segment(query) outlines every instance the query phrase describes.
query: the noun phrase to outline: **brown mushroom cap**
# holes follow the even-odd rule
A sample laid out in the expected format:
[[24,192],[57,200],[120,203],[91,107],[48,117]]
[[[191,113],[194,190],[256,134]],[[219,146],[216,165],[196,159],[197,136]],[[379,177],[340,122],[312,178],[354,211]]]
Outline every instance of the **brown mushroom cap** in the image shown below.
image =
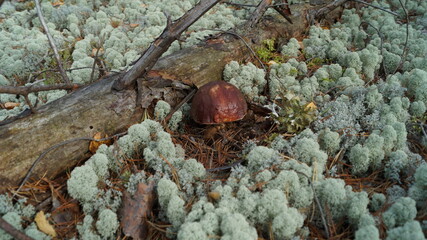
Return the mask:
[[214,81],[206,84],[199,88],[192,101],[191,114],[194,121],[201,124],[216,124],[241,120],[246,115],[247,109],[247,104],[243,95],[234,85],[221,81]]

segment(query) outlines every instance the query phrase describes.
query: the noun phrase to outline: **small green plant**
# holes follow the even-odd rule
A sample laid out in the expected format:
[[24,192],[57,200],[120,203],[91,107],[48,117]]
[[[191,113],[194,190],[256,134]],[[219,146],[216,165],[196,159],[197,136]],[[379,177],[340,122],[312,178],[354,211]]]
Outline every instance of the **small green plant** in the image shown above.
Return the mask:
[[262,41],[262,46],[257,48],[256,51],[257,56],[264,62],[275,61],[273,62],[281,63],[285,61],[284,57],[278,52],[276,50],[275,43],[275,39],[267,39]]
[[298,97],[292,96],[294,97],[284,97],[276,101],[276,103],[279,107],[278,116],[273,116],[277,123],[280,131],[285,131],[289,133],[299,133],[312,123],[316,118],[316,105],[312,102],[307,104],[303,104]]
[[307,66],[308,68],[319,67],[325,62],[325,59],[319,58],[312,58],[307,64]]

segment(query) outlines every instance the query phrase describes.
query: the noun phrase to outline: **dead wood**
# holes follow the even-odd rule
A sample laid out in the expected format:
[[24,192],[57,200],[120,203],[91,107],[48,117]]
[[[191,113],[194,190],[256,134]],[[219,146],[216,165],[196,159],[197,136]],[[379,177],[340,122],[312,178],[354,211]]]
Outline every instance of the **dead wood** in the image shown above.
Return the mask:
[[[97,132],[102,132],[111,136],[126,129],[131,125],[141,121],[142,112],[135,110],[136,102],[136,89],[113,90],[112,86],[116,82],[122,81],[124,74],[116,74],[105,78],[91,85],[81,88],[62,98],[38,108],[36,113],[0,127],[0,181],[2,185],[0,192],[4,192],[9,187],[16,186],[23,178],[34,161],[48,148],[64,141],[75,138],[84,137],[91,137]],[[221,80],[224,66],[232,60],[243,62],[254,60],[248,48],[240,39],[228,34],[221,34],[210,38],[200,45],[185,49],[160,59],[151,71],[146,74],[146,85],[142,92],[145,106],[149,105],[152,99],[163,99],[173,106],[187,95],[187,91],[176,87],[183,84],[202,86],[205,82]],[[257,27],[250,29],[244,27],[234,30],[252,46],[260,45],[262,40],[274,38],[289,38],[303,34],[306,28],[306,18],[302,13],[291,17],[294,24],[290,24],[284,19],[266,17],[258,23]],[[37,179],[45,174],[51,178],[68,169],[90,156],[87,141],[77,141],[49,152],[35,168],[32,174],[33,178]],[[304,10],[310,9],[308,4],[297,8]],[[151,82],[164,84],[147,84]],[[292,12],[301,11],[292,9]]]
[[253,11],[252,16],[249,22],[251,27],[253,28],[259,21],[267,10],[267,8],[271,5],[272,1],[273,0],[262,0],[258,5],[254,12]]
[[121,90],[127,87],[132,86],[136,79],[147,72],[153,67],[164,52],[166,52],[170,45],[181,36],[184,31],[202,16],[210,9],[217,4],[221,0],[206,0],[204,1],[200,1],[195,7],[191,9],[175,22],[172,24],[168,24],[163,32],[148,48],[135,64],[122,78],[117,80],[113,86],[115,90]]
[[1,217],[0,218],[0,229],[2,229],[7,233],[13,237],[14,239],[21,240],[33,240],[33,238],[29,237],[25,234],[17,229],[12,225],[10,224]]
[[71,90],[76,89],[82,86],[83,85],[78,84],[74,84],[70,83],[71,84],[65,83],[60,83],[62,84],[46,85],[38,85],[18,86],[0,86],[0,93],[4,93],[22,95],[27,95],[30,93],[43,91],[56,90]]

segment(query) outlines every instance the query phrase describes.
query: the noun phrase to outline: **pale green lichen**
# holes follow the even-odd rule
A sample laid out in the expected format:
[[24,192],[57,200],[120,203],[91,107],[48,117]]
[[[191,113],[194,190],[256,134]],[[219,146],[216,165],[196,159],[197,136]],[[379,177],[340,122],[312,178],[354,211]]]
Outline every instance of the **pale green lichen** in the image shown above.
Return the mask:
[[100,235],[105,239],[114,237],[115,233],[118,229],[119,225],[118,219],[116,213],[112,211],[109,209],[103,209],[98,215],[98,219],[96,223],[96,228]]

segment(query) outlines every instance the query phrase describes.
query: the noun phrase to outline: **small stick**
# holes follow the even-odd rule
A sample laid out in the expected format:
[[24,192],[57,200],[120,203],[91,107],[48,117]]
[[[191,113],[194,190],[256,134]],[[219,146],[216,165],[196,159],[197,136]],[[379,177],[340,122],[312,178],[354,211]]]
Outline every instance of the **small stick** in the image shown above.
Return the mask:
[[56,90],[64,89],[65,90],[70,90],[78,88],[84,85],[79,84],[65,83],[64,83],[60,84],[50,85],[37,85],[19,86],[13,87],[15,86],[0,86],[0,93],[14,94],[21,95],[26,95],[30,93],[43,91]]
[[122,132],[109,137],[104,138],[100,139],[96,139],[87,137],[83,137],[70,139],[62,142],[50,147],[41,154],[32,165],[28,171],[22,182],[19,186],[17,190],[13,193],[13,199],[19,191],[20,191],[23,186],[28,180],[31,175],[32,172],[36,166],[43,158],[46,154],[55,149],[67,144],[78,141],[94,141],[98,142],[103,141],[110,140],[110,139],[122,136],[126,134],[126,132]]
[[[224,2],[224,4],[226,4],[239,7],[248,7],[253,8],[251,7],[255,8],[258,6],[256,5],[248,4],[244,4],[229,2]],[[267,7],[269,8],[274,7],[272,8],[279,6],[289,5],[286,1],[285,3],[281,3],[273,4]],[[301,4],[299,3],[293,3],[296,4]]]
[[409,36],[409,18],[408,13],[404,5],[401,0],[399,0],[399,2],[403,9],[406,17],[406,35],[404,47],[402,54],[401,59],[399,63],[396,67],[396,68],[393,73],[394,74],[402,65],[406,56],[408,48],[407,47]]
[[175,106],[173,110],[169,112],[169,114],[165,117],[164,122],[167,123],[169,123],[168,122],[172,116],[183,104],[187,102],[193,97],[197,90],[195,89],[193,89],[182,101]]
[[94,82],[93,81],[93,78],[94,76],[96,63],[97,61],[100,48],[101,47],[98,47],[96,52],[94,61],[92,67],[91,75],[90,79],[90,83]]
[[70,84],[71,82],[66,74],[62,65],[62,64],[58,51],[56,47],[53,39],[49,32],[49,30],[47,26],[41,11],[41,8],[39,0],[34,0],[36,5],[37,14],[44,29],[46,33],[48,40],[49,43],[54,52],[55,59],[57,63],[64,82]]
[[253,11],[252,16],[249,21],[250,25],[251,28],[255,27],[255,26],[259,21],[262,17],[266,11],[268,6],[271,5],[272,1],[273,0],[262,0],[258,5],[254,12]]
[[267,73],[267,69],[263,63],[259,58],[254,51],[250,46],[244,39],[243,37],[242,37],[238,34],[234,32],[221,30],[217,29],[208,29],[212,31],[217,31],[232,35],[238,37],[245,45],[250,51],[252,54],[257,60],[263,68],[266,73]]
[[296,172],[306,177],[309,182],[310,185],[313,191],[313,195],[316,203],[319,209],[321,218],[325,229],[326,235],[326,239],[329,239],[330,237],[329,229],[325,216],[323,209],[320,202],[318,198],[314,187],[310,178],[304,173],[299,171],[293,170]]
[[6,221],[1,217],[0,218],[0,228],[2,229],[10,235],[15,239],[22,240],[33,240],[33,238],[29,237],[25,234],[17,229],[12,225]]
[[236,3],[230,2],[223,2],[226,4],[239,7],[257,7],[257,5],[245,4]]
[[[360,27],[363,23],[366,23],[367,24],[375,30],[380,38],[381,42],[380,43],[380,51],[382,56],[383,54],[383,42],[384,42],[382,34],[377,28],[370,23],[368,22],[363,22],[359,25],[359,29]],[[386,65],[385,67],[384,61],[382,65],[384,70],[385,76],[389,75],[387,73]],[[374,79],[370,81],[365,84],[365,87],[369,85],[375,78]]]
[[427,139],[427,134],[424,128],[424,124],[421,122],[420,121],[420,125],[422,132],[423,133],[425,138]]
[[359,3],[375,8],[383,11],[398,17],[400,16],[396,13],[384,8],[368,3],[361,0],[350,0],[358,3]]
[[283,17],[290,23],[293,24],[293,23],[290,17],[288,16],[292,15],[289,5],[287,2],[287,0],[282,0],[280,1],[284,3],[272,5],[269,6],[272,7]]
[[342,5],[348,1],[350,0],[335,0],[335,1],[316,11],[314,11],[313,19],[319,19],[324,17],[324,16],[338,7]]
[[[59,70],[53,69],[47,69],[39,72],[35,72],[31,74],[36,74],[30,78],[29,82],[30,82],[34,81],[37,77],[44,73],[49,72],[56,72]],[[87,69],[91,69],[93,67],[75,67],[77,68],[72,68],[64,70],[67,72],[71,72],[77,70]],[[98,68],[101,72],[101,70],[105,70],[105,67],[100,67],[102,68]],[[99,62],[99,59],[98,60]]]
[[34,107],[28,97],[28,94],[25,94],[24,97],[26,102],[30,109],[32,113],[36,113],[36,111]]

